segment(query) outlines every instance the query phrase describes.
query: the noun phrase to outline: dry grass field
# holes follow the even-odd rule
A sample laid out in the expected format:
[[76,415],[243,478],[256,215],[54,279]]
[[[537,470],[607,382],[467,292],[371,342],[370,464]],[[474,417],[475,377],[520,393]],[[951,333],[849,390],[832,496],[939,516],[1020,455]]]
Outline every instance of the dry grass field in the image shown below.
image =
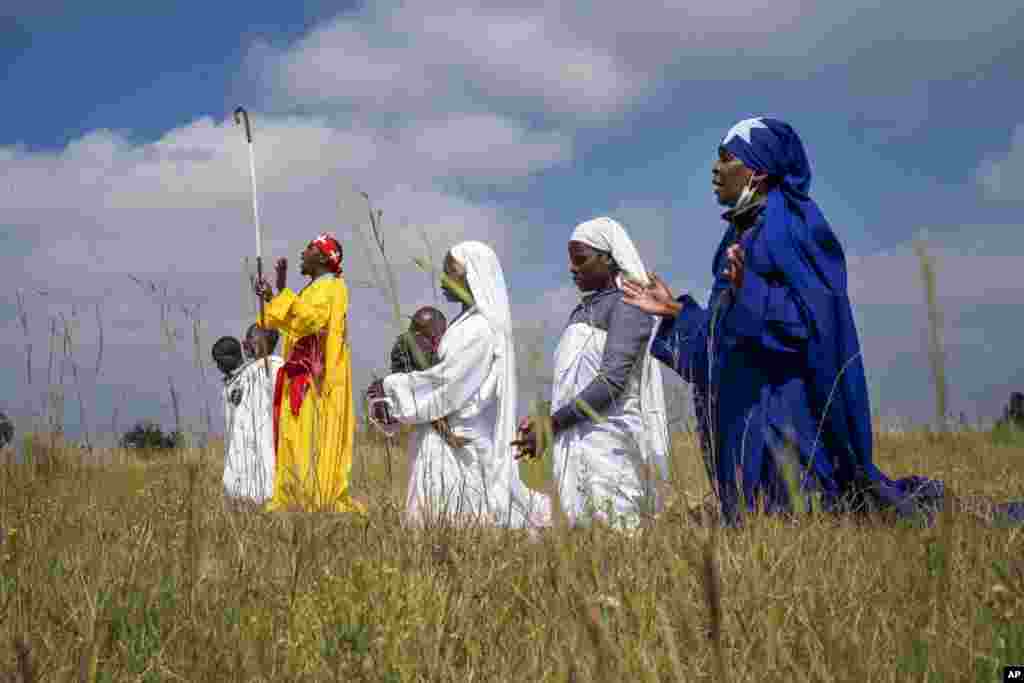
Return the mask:
[[[23,463],[0,457],[0,683],[149,681],[615,681],[998,681],[1007,663],[1024,664],[1024,529],[993,524],[983,502],[1024,498],[1024,434],[1010,430],[876,434],[875,462],[892,477],[920,474],[944,480],[958,504],[947,505],[934,524],[803,514],[794,518],[750,518],[741,530],[724,530],[701,522],[710,499],[702,458],[691,435],[674,434],[667,510],[637,533],[622,533],[598,526],[579,531],[558,527],[539,534],[441,526],[413,530],[401,524],[407,469],[404,443],[390,444],[364,429],[358,436],[353,473],[353,492],[368,505],[368,516],[278,513],[226,506],[221,490],[222,444],[182,449],[147,458],[122,450],[82,451],[43,434],[25,443]],[[930,327],[929,344],[937,415],[945,416],[946,388],[933,267],[923,248],[919,253]],[[549,489],[550,461],[521,465],[524,477],[533,488]],[[74,326],[63,319],[63,350],[84,411],[77,361],[69,354]],[[64,374],[55,394],[48,368],[49,414],[63,412]],[[19,297],[19,319],[25,331],[29,383],[32,364],[27,311]],[[161,303],[161,333],[170,351],[176,338]],[[192,317],[195,363],[202,358],[198,320]],[[171,381],[171,398],[178,420],[178,392]],[[58,321],[51,323],[51,354]]]
[[[141,462],[122,452],[106,452],[103,465],[60,446],[32,449],[30,463],[3,465],[0,486],[0,681],[986,681],[1000,680],[1003,663],[1024,663],[1024,529],[996,528],[968,504],[942,516],[933,527],[821,517],[752,520],[742,531],[711,531],[692,520],[707,487],[699,454],[686,434],[675,435],[671,506],[640,533],[555,529],[536,537],[490,529],[404,529],[399,520],[406,474],[404,449],[361,434],[353,475],[354,487],[372,511],[367,517],[262,513],[225,507],[220,488],[221,460],[217,445]],[[1024,499],[1024,440],[970,432],[878,436],[877,461],[892,476],[920,473],[943,479],[957,495]],[[533,486],[547,480],[545,462],[523,467]]]

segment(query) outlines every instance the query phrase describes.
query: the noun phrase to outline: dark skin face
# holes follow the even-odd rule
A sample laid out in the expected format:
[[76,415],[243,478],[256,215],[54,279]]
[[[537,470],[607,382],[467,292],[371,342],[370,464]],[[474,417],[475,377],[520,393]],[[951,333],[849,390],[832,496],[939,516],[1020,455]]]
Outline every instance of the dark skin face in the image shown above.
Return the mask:
[[[568,246],[569,264],[574,283],[581,292],[601,291],[614,285],[617,269],[613,259],[608,254],[595,249],[581,242],[569,241]],[[539,453],[538,435],[533,418],[527,417],[521,420],[518,426],[520,438],[510,443],[519,452],[514,456],[518,459],[525,457],[536,457]],[[563,431],[561,425],[552,420],[551,426],[553,436]]]
[[412,318],[410,329],[414,334],[432,338],[439,337],[443,334],[445,326],[444,321],[437,313],[428,309],[418,311]]
[[[466,276],[466,271],[465,267],[454,259],[449,251],[445,257],[443,268],[444,273],[448,279],[464,289],[467,293],[471,293]],[[462,304],[464,310],[470,305],[462,299],[454,290],[450,288],[449,283],[442,279],[441,285],[443,296],[450,302]]]
[[569,268],[574,282],[580,291],[585,292],[598,291],[609,287],[613,284],[616,272],[614,263],[610,256],[580,242],[570,240],[568,244]]
[[[324,274],[332,272],[329,267],[327,258],[312,242],[300,253],[300,273],[314,279]],[[287,277],[287,259],[281,257],[275,262],[276,282],[278,292],[284,289]],[[269,302],[273,297],[273,291],[265,279],[254,282],[254,290],[258,296]]]
[[758,174],[747,166],[738,158],[720,146],[718,152],[718,157],[714,164],[712,172],[712,185],[718,203],[723,206],[734,206],[738,200],[744,188],[752,178],[758,183],[767,177],[763,174]]
[[213,348],[213,358],[215,363],[218,368],[224,375],[228,375],[238,368],[244,361],[243,355],[244,347],[244,342],[241,348],[236,347],[232,344],[223,344],[220,340]]
[[300,255],[300,273],[314,279],[323,274],[330,272],[327,262],[326,256],[314,245],[311,242]]

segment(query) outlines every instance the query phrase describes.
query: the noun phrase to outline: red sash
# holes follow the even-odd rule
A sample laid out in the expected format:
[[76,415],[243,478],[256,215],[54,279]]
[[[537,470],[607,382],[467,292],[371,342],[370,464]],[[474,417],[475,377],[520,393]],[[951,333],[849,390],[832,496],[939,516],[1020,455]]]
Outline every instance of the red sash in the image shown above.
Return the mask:
[[285,378],[290,379],[289,403],[293,416],[298,416],[311,381],[315,381],[319,387],[323,378],[325,365],[324,350],[326,339],[326,331],[319,334],[309,335],[300,339],[292,349],[287,360],[277,372],[273,402],[273,423],[275,455],[278,449],[280,416],[282,408]]

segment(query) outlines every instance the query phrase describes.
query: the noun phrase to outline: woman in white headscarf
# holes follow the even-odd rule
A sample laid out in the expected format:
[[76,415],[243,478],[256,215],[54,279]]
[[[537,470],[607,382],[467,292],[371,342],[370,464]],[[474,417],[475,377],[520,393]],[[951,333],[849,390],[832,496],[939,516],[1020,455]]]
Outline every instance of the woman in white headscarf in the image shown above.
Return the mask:
[[[482,242],[468,241],[455,245],[445,257],[442,287],[447,300],[462,303],[463,311],[449,325],[438,346],[439,363],[424,371],[392,374],[384,378],[376,394],[385,397],[392,417],[403,423],[418,425],[410,445],[411,471],[405,510],[411,522],[456,518],[518,528],[547,526],[550,522],[550,498],[530,490],[522,483],[510,444],[515,435],[516,371],[508,297],[502,269],[494,251]],[[446,439],[429,423],[446,416],[452,438]]]
[[[555,353],[555,367],[551,409],[552,413],[554,472],[563,510],[573,524],[586,524],[593,516],[613,525],[634,526],[661,507],[657,479],[667,480],[668,435],[660,366],[650,356],[649,347],[656,319],[621,301],[623,277],[647,285],[647,272],[632,241],[618,222],[604,216],[577,225],[568,243],[570,270],[584,300],[572,313]],[[536,453],[536,432],[530,418],[521,421],[522,438],[514,443],[528,453]]]

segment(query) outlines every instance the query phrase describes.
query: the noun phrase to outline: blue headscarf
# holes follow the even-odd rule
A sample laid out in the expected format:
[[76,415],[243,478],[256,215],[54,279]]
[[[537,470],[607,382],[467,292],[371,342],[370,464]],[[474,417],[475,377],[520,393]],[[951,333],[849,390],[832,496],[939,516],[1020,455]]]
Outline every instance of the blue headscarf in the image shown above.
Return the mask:
[[812,172],[802,141],[790,125],[777,119],[760,117],[739,122],[723,138],[721,145],[754,171],[768,174],[777,181],[769,191],[762,214],[759,241],[766,246],[772,267],[788,287],[808,320],[811,331],[806,359],[812,411],[822,426],[819,443],[823,445],[833,461],[840,487],[850,485],[859,476],[878,477],[872,462],[872,437],[867,387],[855,323],[847,291],[847,270],[842,247],[816,203],[809,196]]

